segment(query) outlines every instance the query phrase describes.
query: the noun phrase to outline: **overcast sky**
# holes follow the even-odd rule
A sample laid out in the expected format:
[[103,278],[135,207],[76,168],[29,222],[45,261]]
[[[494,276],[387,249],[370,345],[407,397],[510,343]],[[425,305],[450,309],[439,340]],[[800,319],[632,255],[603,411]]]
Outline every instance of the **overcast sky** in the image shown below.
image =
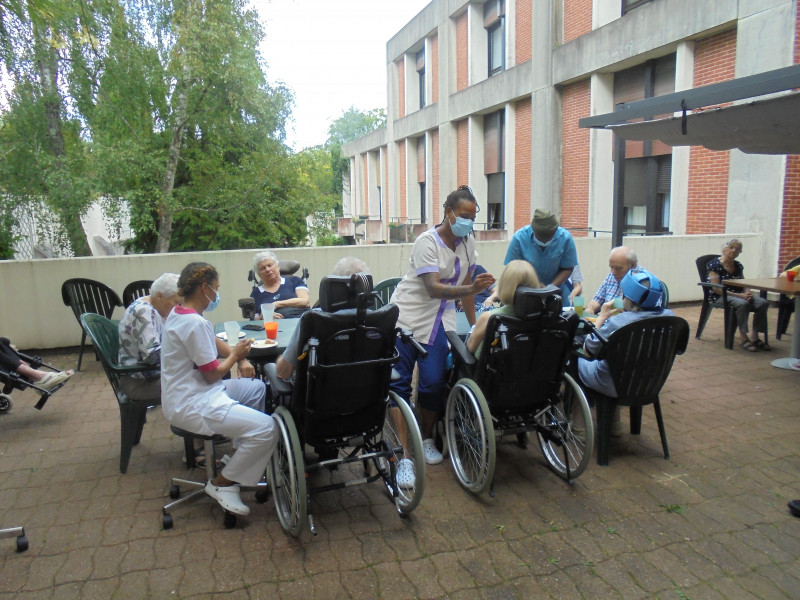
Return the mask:
[[251,0],[261,17],[267,35],[261,49],[268,65],[267,76],[270,83],[283,81],[295,93],[294,123],[289,123],[286,142],[297,151],[326,142],[329,124],[352,105],[361,111],[386,107],[386,42],[428,4],[431,0]]

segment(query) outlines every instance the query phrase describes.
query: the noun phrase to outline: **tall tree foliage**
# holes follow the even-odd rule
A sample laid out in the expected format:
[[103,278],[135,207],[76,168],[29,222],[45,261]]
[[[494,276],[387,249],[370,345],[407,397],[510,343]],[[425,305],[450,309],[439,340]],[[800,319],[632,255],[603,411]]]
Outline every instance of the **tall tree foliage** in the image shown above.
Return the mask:
[[93,200],[104,197],[109,216],[120,215],[119,202],[127,202],[136,236],[131,248],[140,251],[192,250],[299,244],[306,240],[305,215],[314,210],[314,195],[305,193],[298,167],[283,142],[293,96],[282,86],[270,86],[264,76],[264,62],[257,49],[263,34],[256,13],[240,0],[0,0],[0,39],[3,59],[14,85],[8,113],[3,116],[0,132],[0,151],[6,160],[0,167],[0,188],[16,198],[43,197],[60,216],[76,255],[89,252],[79,219]]

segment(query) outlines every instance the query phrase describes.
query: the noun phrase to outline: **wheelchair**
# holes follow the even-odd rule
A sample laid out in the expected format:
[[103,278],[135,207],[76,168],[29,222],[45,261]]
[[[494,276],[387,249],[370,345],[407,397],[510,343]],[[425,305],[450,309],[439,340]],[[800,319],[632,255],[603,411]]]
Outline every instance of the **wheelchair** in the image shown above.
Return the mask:
[[[421,434],[411,409],[405,401],[389,390],[393,366],[399,358],[395,346],[398,335],[407,343],[415,343],[410,332],[397,330],[398,307],[392,304],[373,310],[372,277],[363,273],[348,277],[326,276],[320,284],[320,310],[312,310],[304,314],[299,322],[299,359],[293,385],[277,377],[275,364],[266,364],[265,369],[272,393],[273,415],[279,430],[279,439],[267,471],[269,482],[281,527],[292,536],[299,536],[308,523],[312,534],[316,534],[311,502],[312,494],[379,481],[401,517],[410,514],[420,502],[424,491],[425,471]],[[396,479],[398,465],[410,459],[416,477],[401,488]],[[305,457],[304,445],[313,446],[319,458]],[[315,474],[330,469],[330,477]]]
[[[63,387],[63,382],[47,390],[39,387],[28,378],[4,367],[0,367],[0,385],[2,385],[2,393],[0,393],[0,414],[8,413],[13,406],[11,395],[14,389],[22,391],[29,388],[38,392],[41,396],[34,406],[38,411],[42,409],[51,395]],[[55,372],[60,370],[44,362],[40,357],[27,355],[12,349],[20,359],[29,364],[32,368],[37,369],[45,368]],[[4,336],[1,341],[10,347],[10,341]]]
[[594,427],[590,408],[582,389],[565,370],[580,319],[575,313],[562,314],[562,299],[558,288],[550,286],[540,289],[521,287],[514,293],[513,316],[491,315],[479,358],[475,359],[455,332],[447,332],[453,355],[453,367],[448,381],[449,391],[445,407],[444,428],[451,463],[461,485],[476,495],[489,489],[493,496],[493,481],[497,455],[496,442],[505,436],[516,435],[520,445],[525,448],[526,433],[535,432],[541,450],[548,465],[556,474],[570,483],[584,471],[590,462],[594,441]]
[[[253,298],[239,298],[238,305],[241,311],[243,319],[254,320],[254,316],[258,311]],[[295,274],[302,267],[298,261],[290,260],[280,260],[280,272],[281,276],[290,276]],[[254,272],[251,268],[248,273],[248,280],[254,289],[257,285]],[[300,276],[306,284],[309,277],[309,270],[304,266]]]

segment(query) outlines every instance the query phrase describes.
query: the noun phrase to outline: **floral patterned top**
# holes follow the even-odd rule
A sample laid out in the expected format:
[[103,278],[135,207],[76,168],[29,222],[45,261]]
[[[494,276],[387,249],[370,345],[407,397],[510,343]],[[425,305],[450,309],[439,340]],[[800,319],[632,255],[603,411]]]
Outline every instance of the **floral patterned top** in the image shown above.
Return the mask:
[[[721,281],[732,279],[743,279],[744,277],[742,264],[738,261],[734,261],[735,265],[734,273],[730,272],[723,266],[719,257],[718,257],[709,261],[707,268],[707,273],[716,272],[719,276]],[[711,291],[708,298],[713,302],[719,299],[721,296]],[[706,281],[709,281],[707,274]],[[733,287],[728,289],[733,291]],[[741,289],[737,289],[736,291],[741,291]]]
[[126,310],[119,324],[119,361],[122,366],[132,366],[142,364],[153,365],[153,371],[131,374],[137,378],[151,378],[160,376],[160,362],[161,340],[163,325],[163,319],[156,309],[149,303],[139,298],[134,301]]

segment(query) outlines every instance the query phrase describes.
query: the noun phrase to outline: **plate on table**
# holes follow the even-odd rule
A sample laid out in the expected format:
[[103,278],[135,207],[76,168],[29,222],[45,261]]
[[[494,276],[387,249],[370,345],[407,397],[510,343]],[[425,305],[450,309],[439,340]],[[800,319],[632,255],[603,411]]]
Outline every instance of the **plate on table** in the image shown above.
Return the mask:
[[[218,333],[217,332],[216,337],[223,341],[227,341],[227,335],[225,331]],[[239,339],[241,339],[245,337],[245,332],[241,331],[239,333]]]
[[251,344],[251,348],[256,349],[264,349],[274,347],[278,344],[277,340],[264,339],[262,340],[256,340]]

